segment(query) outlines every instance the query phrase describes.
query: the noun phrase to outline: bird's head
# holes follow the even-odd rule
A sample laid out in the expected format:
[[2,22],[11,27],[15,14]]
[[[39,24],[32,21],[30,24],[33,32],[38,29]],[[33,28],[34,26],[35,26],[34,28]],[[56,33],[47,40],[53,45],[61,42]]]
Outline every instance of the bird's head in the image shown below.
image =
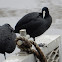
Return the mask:
[[49,9],[47,7],[43,7],[42,10],[43,17],[42,15],[43,19],[44,18],[48,16],[49,14]]
[[7,28],[12,32],[14,32],[14,29],[10,26],[11,25],[7,23],[2,26],[6,26],[6,28]]

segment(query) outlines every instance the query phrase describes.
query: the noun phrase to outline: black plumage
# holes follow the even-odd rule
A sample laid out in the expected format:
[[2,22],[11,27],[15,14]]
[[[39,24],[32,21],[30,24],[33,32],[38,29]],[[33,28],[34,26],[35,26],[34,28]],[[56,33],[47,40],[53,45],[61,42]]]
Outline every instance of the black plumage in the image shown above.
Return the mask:
[[6,59],[5,52],[10,53],[12,53],[14,50],[16,46],[15,40],[16,36],[14,32],[14,30],[9,24],[5,24],[1,26],[0,27],[0,53],[4,54],[4,55]]
[[[49,11],[47,7],[43,7],[45,8],[42,8],[42,12],[35,12],[29,13],[20,19],[17,23],[15,27],[15,33],[19,33],[19,30],[24,29],[26,29],[27,33],[28,34],[32,37],[34,38],[44,33],[50,26],[52,22],[52,18],[49,13]],[[45,11],[45,16],[43,18],[43,11]]]

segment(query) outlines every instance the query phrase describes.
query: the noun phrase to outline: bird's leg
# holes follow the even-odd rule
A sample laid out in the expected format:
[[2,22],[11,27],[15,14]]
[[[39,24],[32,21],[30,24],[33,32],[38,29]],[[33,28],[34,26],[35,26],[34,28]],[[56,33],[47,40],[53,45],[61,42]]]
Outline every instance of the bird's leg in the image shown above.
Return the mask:
[[33,38],[34,40],[35,42],[35,37]]
[[6,55],[4,51],[4,56],[6,61]]

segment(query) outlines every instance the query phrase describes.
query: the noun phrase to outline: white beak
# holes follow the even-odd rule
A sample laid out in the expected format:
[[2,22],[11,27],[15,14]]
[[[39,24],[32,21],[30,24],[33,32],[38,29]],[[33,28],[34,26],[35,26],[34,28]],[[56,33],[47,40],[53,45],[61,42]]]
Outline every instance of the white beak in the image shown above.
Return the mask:
[[43,19],[45,16],[45,11],[43,11]]

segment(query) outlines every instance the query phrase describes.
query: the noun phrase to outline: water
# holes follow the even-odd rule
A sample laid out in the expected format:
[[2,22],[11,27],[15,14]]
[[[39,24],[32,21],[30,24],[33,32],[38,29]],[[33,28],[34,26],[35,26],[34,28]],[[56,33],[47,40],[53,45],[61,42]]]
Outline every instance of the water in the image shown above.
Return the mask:
[[[51,26],[44,34],[46,34],[51,35],[52,33],[52,35],[57,34],[61,35],[62,37],[62,0],[25,0],[27,1],[23,0],[0,0],[0,25],[2,25],[6,23],[8,23],[14,28],[18,20],[22,17],[27,13],[35,11],[36,13],[36,11],[40,11],[41,13],[41,9],[45,6],[47,6],[49,9],[51,15],[53,19],[53,22]],[[7,58],[8,57],[14,54],[20,50],[16,48],[14,52],[10,54],[5,53],[7,54]],[[3,55],[1,53],[0,56],[0,62],[3,62],[1,61],[5,60]]]

